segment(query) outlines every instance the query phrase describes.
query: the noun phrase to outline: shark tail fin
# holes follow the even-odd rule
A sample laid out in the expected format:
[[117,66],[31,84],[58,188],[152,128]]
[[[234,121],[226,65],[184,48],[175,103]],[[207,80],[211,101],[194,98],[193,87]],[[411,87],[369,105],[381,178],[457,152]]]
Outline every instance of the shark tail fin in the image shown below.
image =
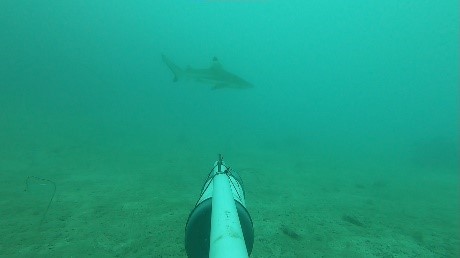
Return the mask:
[[174,82],[178,81],[178,80],[181,76],[182,78],[183,70],[175,64],[164,55],[162,55],[162,59],[165,63],[170,69],[173,73],[174,74],[174,78],[173,80]]

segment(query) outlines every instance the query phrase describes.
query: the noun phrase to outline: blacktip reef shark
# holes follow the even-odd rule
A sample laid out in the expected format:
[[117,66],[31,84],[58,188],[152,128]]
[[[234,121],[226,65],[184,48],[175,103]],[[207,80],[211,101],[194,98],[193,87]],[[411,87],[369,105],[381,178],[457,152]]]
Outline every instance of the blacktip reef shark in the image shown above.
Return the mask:
[[180,68],[164,55],[162,55],[162,59],[174,74],[174,82],[184,78],[185,79],[191,79],[203,83],[209,83],[214,85],[212,89],[230,88],[241,89],[250,88],[254,86],[245,80],[236,75],[224,70],[222,66],[216,57],[213,58],[210,68],[200,69],[196,69],[189,67],[185,69]]

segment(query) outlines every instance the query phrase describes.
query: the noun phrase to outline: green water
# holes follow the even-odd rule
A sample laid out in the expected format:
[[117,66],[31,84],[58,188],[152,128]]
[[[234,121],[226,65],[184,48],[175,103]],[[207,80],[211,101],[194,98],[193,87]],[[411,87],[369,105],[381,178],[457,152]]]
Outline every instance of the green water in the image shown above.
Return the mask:
[[[198,197],[205,178],[218,153],[223,153],[228,164],[238,170],[245,181],[246,201],[254,223],[255,237],[252,257],[460,257],[459,116],[459,1],[277,1],[273,0],[227,1],[200,0],[162,1],[46,1],[2,0],[0,9],[0,257],[186,257],[183,243],[185,222]],[[160,58],[165,54],[181,67],[208,68],[215,55],[224,68],[252,83],[251,89],[212,89],[213,85],[187,80],[173,82],[173,75]],[[28,175],[51,181],[34,180],[28,192],[23,192]],[[53,194],[52,181],[57,189],[48,211],[47,206]],[[298,237],[286,234],[292,230]]]

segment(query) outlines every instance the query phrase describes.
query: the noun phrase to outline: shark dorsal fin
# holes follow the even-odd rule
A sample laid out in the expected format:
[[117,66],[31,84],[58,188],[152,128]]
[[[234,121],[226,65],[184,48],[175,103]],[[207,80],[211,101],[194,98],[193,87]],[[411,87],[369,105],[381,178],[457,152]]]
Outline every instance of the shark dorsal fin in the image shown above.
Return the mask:
[[222,70],[222,66],[219,61],[217,57],[213,57],[212,63],[211,65],[211,69],[215,69]]

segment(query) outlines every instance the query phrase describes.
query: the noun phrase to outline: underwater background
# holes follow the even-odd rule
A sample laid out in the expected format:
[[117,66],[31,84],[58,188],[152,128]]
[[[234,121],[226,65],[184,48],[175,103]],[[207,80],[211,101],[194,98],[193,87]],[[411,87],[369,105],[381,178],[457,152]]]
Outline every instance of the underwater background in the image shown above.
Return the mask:
[[[247,207],[254,223],[255,239],[251,257],[460,257],[459,118],[459,2],[454,0],[436,1],[412,0],[363,1],[192,0],[164,1],[45,1],[1,0],[0,10],[0,257],[186,257],[184,246],[184,228],[189,214],[199,197],[201,187],[218,153],[222,153],[227,164],[239,172],[244,181]],[[218,57],[222,66],[253,84],[251,89],[212,89],[213,85],[187,80],[173,82],[173,75],[160,58],[163,53],[181,67],[208,68],[213,57]]]

